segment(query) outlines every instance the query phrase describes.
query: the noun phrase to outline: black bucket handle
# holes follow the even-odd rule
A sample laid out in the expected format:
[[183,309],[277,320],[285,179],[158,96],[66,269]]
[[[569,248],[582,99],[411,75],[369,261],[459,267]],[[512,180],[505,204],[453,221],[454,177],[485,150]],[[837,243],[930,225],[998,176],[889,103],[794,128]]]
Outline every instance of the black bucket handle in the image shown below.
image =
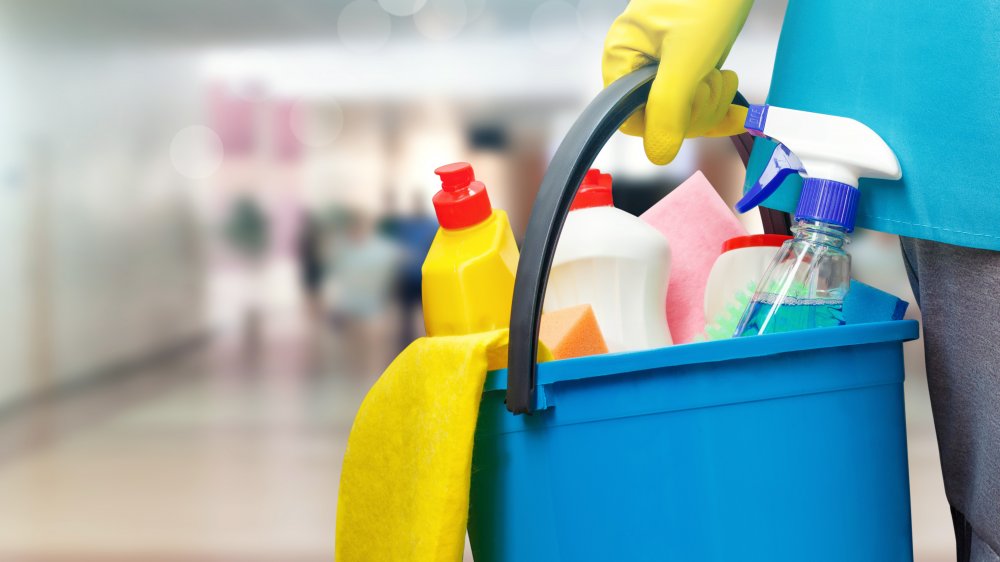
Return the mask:
[[[538,339],[540,319],[549,272],[562,227],[577,190],[590,166],[608,140],[627,118],[645,103],[658,67],[654,65],[638,69],[612,83],[596,96],[576,121],[558,148],[545,174],[532,208],[516,273],[511,312],[506,401],[507,409],[516,414],[532,412],[536,388]],[[760,207],[766,232],[787,233],[790,225],[788,214]],[[744,164],[748,162],[754,139],[750,134],[744,133],[731,138]],[[746,99],[738,91],[732,103],[748,106]]]

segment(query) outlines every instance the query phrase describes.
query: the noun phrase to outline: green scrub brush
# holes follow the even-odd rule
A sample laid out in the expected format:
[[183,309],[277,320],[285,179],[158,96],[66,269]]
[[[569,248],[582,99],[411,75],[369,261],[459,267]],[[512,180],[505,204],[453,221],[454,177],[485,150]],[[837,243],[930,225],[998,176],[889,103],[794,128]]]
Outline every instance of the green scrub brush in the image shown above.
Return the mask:
[[707,325],[703,335],[699,340],[708,341],[727,339],[732,337],[744,312],[749,305],[756,290],[756,282],[749,282],[745,289],[734,294],[727,304],[723,312],[716,315]]

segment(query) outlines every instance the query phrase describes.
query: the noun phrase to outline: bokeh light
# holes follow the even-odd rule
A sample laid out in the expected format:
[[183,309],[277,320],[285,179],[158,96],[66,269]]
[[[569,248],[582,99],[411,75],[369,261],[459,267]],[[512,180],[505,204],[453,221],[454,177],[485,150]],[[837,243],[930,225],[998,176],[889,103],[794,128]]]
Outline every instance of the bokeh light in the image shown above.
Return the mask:
[[182,175],[191,179],[205,179],[217,171],[222,163],[224,153],[222,140],[218,134],[210,128],[202,125],[193,125],[180,130],[174,136],[170,145],[170,159],[175,169]]
[[343,8],[337,22],[338,36],[347,48],[357,53],[373,53],[382,48],[389,40],[391,33],[391,19],[384,9],[373,0],[355,0]]
[[468,14],[468,9],[464,0],[428,0],[427,5],[413,16],[418,31],[430,40],[443,41],[453,38],[460,32],[467,22]]

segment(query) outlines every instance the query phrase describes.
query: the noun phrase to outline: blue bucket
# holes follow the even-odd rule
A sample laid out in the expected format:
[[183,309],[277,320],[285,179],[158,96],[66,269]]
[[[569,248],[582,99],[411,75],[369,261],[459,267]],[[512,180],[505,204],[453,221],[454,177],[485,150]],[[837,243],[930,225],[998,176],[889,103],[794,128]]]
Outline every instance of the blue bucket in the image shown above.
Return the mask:
[[538,366],[536,410],[532,415],[512,416],[505,407],[507,371],[491,372],[484,391],[474,450],[469,531],[475,561],[609,561],[613,560],[883,562],[912,560],[909,493],[903,394],[903,342],[919,336],[915,321],[895,321],[745,338],[551,362]]
[[[891,321],[684,345],[640,352],[595,356],[536,365],[538,328],[547,277],[561,228],[578,185],[603,144],[646,97],[656,68],[644,68],[625,76],[601,92],[578,119],[555,154],[534,203],[519,261],[512,305],[508,370],[489,373],[482,398],[473,458],[469,531],[475,561],[768,561],[894,562],[912,560],[909,496],[903,396],[903,342],[918,337],[916,321]],[[787,216],[763,213],[765,231],[787,230]],[[745,164],[753,139],[742,134],[733,140]]]

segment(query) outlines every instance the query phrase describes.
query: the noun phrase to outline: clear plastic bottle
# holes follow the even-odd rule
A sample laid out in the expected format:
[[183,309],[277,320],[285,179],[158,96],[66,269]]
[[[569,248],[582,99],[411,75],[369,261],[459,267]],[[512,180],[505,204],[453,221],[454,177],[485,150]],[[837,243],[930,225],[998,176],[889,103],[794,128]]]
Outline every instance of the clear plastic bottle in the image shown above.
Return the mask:
[[843,302],[850,285],[851,259],[843,248],[849,241],[845,227],[813,220],[799,220],[793,228],[794,238],[785,242],[769,267],[741,319],[735,332],[736,337],[793,331],[811,328],[843,325]]

